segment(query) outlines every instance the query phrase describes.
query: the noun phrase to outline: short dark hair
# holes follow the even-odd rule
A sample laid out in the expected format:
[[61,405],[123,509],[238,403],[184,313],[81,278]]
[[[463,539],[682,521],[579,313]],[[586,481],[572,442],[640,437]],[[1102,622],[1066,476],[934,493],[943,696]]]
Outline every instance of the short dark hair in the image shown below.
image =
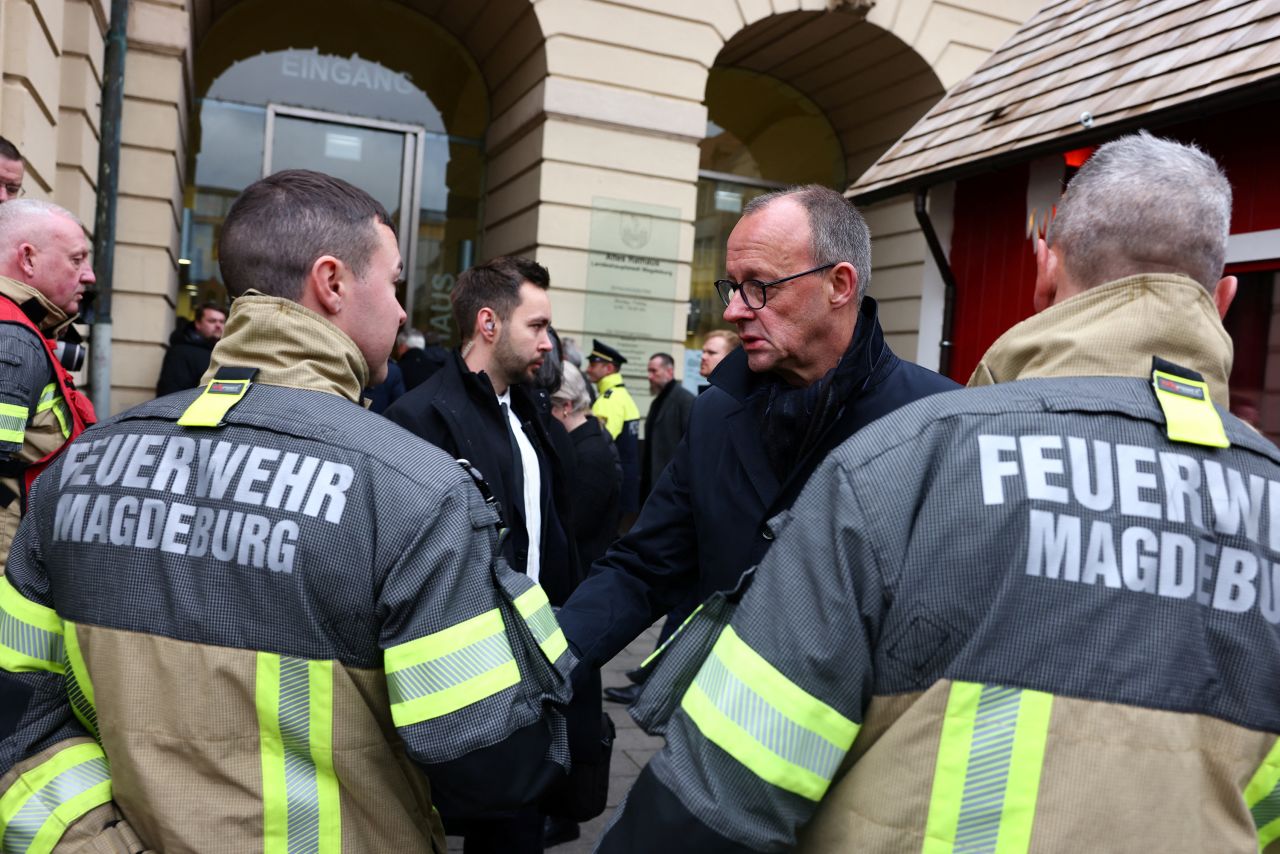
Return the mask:
[[20,161],[22,158],[20,153],[16,146],[5,137],[0,136],[0,157],[13,161]]
[[194,322],[200,322],[207,311],[217,311],[225,316],[227,312],[226,308],[220,304],[213,302],[203,302],[195,309]]
[[284,170],[253,183],[235,200],[223,224],[219,245],[219,264],[226,289],[235,297],[252,288],[266,294],[296,301],[301,295],[303,284],[316,258],[329,254],[345,262],[357,276],[362,276],[378,246],[377,223],[395,229],[385,208],[366,192],[338,178],[310,170]]
[[871,234],[864,217],[852,203],[838,192],[822,185],[810,184],[777,190],[752,199],[743,210],[743,218],[759,212],[780,199],[791,198],[806,210],[811,232],[811,259],[814,264],[836,264],[846,261],[852,264],[857,274],[857,299],[859,303],[865,295],[871,279]]
[[520,302],[519,289],[525,281],[545,291],[549,286],[549,275],[546,269],[536,262],[519,256],[498,258],[470,268],[458,276],[450,295],[454,322],[462,341],[474,337],[476,316],[482,308],[489,307],[500,320],[506,321]]
[[650,357],[650,361],[654,359],[659,359],[661,363],[665,368],[674,369],[675,363],[673,356],[664,352],[659,352],[654,354]]

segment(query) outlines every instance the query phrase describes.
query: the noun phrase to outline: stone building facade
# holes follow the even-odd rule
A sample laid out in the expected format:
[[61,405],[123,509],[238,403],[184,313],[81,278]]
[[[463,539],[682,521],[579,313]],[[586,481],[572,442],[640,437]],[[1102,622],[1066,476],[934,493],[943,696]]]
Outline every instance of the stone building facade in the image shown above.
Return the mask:
[[[608,338],[640,363],[657,350],[683,358],[720,319],[711,282],[723,272],[723,240],[745,201],[768,188],[808,180],[846,188],[948,90],[976,69],[1040,4],[1030,0],[360,0],[130,0],[114,285],[111,409],[115,412],[149,398],[174,321],[200,300],[220,298],[215,244],[221,216],[237,190],[267,170],[303,165],[344,175],[379,196],[398,219],[408,273],[404,297],[414,325],[449,339],[448,288],[465,265],[501,254],[531,254],[552,271],[555,324],[564,336]],[[28,162],[27,193],[56,200],[93,224],[104,45],[110,6],[102,0],[0,0],[0,132],[18,144]],[[889,341],[903,356],[930,363],[918,333],[931,311],[924,244],[908,196],[879,202],[867,211],[875,237],[873,286]]]

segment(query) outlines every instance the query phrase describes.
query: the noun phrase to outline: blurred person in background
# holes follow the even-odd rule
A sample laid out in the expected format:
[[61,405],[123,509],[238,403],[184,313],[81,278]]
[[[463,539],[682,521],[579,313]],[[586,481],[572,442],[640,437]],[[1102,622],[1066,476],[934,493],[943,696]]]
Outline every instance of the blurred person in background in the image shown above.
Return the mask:
[[226,319],[226,309],[214,303],[204,303],[196,308],[194,320],[189,323],[180,319],[180,326],[172,333],[163,362],[156,389],[157,396],[161,397],[174,392],[197,387],[209,366],[213,348],[222,337]]

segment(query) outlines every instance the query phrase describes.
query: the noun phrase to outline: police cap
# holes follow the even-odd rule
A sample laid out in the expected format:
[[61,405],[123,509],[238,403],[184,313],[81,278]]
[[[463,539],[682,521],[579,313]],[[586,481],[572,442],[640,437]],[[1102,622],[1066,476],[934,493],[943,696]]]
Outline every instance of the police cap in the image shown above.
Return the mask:
[[597,339],[593,339],[593,348],[591,352],[587,357],[589,361],[609,362],[619,367],[627,361],[616,349],[603,343]]

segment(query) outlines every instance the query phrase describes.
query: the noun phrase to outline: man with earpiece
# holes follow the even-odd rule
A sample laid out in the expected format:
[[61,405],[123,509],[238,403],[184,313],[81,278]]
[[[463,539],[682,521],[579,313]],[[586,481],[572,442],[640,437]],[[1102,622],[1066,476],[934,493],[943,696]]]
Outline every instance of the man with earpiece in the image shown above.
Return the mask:
[[[562,605],[579,581],[577,552],[569,530],[569,500],[564,462],[558,458],[548,433],[548,418],[537,406],[529,384],[551,350],[549,276],[544,267],[527,258],[499,258],[463,271],[451,291],[452,313],[462,344],[439,371],[395,402],[384,415],[465,463],[488,485],[506,530],[501,553],[512,567],[542,585],[552,606]],[[447,833],[466,835],[466,853],[535,854],[543,849],[543,816],[535,807],[499,816],[469,816],[445,801],[440,807]]]

